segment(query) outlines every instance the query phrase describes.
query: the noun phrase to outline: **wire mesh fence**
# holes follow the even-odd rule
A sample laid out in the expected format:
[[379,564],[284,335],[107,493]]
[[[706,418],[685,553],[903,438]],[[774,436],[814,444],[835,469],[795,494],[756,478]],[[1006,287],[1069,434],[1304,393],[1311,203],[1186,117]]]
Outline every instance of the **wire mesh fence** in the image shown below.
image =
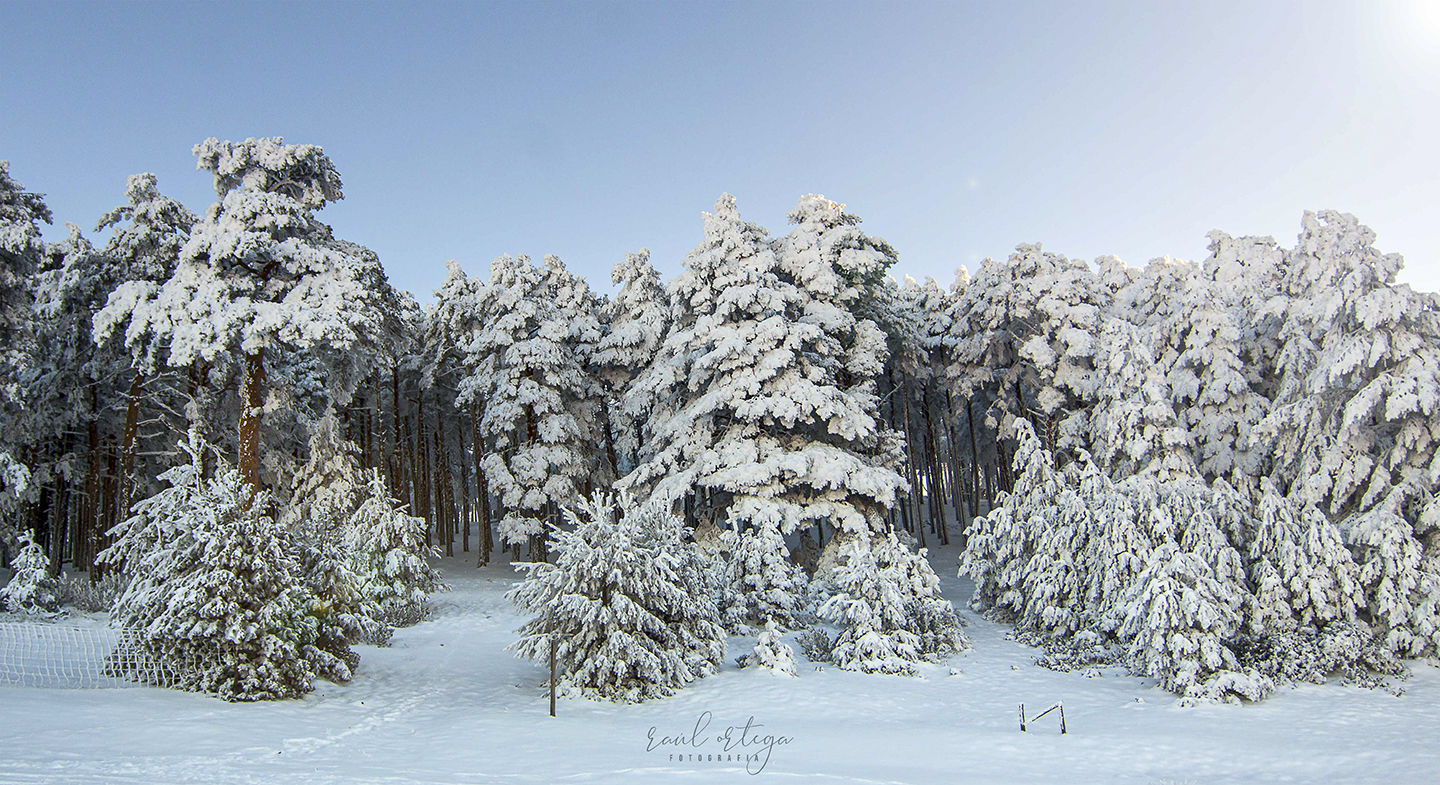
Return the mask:
[[187,673],[192,673],[202,664],[186,656],[154,657],[137,631],[98,626],[34,622],[0,622],[0,684],[55,688],[99,688],[175,684]]

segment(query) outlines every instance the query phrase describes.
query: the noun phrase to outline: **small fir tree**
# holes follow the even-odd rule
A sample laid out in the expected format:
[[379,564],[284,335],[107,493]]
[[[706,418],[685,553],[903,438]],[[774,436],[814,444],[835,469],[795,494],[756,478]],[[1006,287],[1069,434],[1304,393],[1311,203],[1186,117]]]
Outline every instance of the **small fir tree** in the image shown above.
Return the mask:
[[399,627],[424,618],[425,605],[429,595],[445,588],[438,573],[426,559],[437,554],[425,544],[425,520],[407,514],[403,506],[390,495],[378,470],[371,470],[362,502],[350,517],[346,527],[345,544],[353,559],[362,597],[378,612],[380,619]]
[[14,572],[10,580],[0,591],[0,607],[15,612],[34,613],[56,611],[59,606],[59,581],[49,574],[49,561],[42,546],[33,540],[28,532],[22,532],[18,539],[20,547],[11,565]]
[[820,617],[843,626],[832,652],[832,660],[842,669],[874,673],[917,675],[916,663],[935,661],[968,647],[953,608],[939,608],[939,604],[950,605],[938,593],[938,580],[925,564],[922,568],[916,562],[923,562],[923,554],[915,554],[891,534],[877,539],[873,547],[858,539],[845,543],[842,563],[834,573],[838,591],[820,608]]
[[743,668],[754,666],[778,675],[793,677],[797,676],[793,649],[782,640],[780,630],[773,619],[767,619],[764,629],[757,639],[756,644],[750,653],[739,658],[738,664]]
[[764,624],[766,620],[776,621],[783,629],[795,628],[801,611],[806,584],[803,571],[790,560],[784,539],[774,522],[738,532],[727,529],[722,536],[723,547],[729,554],[725,594],[722,613],[726,626],[734,634],[748,634],[751,627]]
[[638,504],[623,492],[618,498],[599,492],[564,511],[572,530],[555,529],[555,563],[517,563],[528,575],[506,595],[529,620],[519,630],[521,638],[510,648],[520,656],[544,662],[554,653],[562,689],[590,697],[621,702],[637,702],[670,694],[694,680],[713,673],[724,656],[725,636],[711,598],[694,590],[701,577],[694,551],[683,542],[683,524],[660,504]]
[[328,608],[314,597],[299,574],[294,537],[264,512],[270,504],[265,492],[254,492],[236,471],[214,454],[214,472],[206,474],[207,453],[214,452],[193,430],[181,445],[189,460],[160,476],[170,487],[136,504],[133,515],[110,531],[116,542],[100,555],[100,561],[120,567],[131,578],[113,610],[112,621],[135,633],[134,651],[119,652],[112,665],[121,675],[237,701],[290,698],[310,690],[314,677],[347,681],[359,658],[350,651]]

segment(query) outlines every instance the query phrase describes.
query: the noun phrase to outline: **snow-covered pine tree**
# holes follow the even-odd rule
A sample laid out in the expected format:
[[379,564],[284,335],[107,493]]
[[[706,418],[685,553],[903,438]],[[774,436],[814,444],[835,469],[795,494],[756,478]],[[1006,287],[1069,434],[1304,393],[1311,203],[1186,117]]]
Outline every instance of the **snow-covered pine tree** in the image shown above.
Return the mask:
[[[610,487],[619,476],[618,461],[612,434],[609,430],[608,397],[604,386],[596,373],[595,353],[604,333],[601,315],[602,304],[583,277],[572,273],[558,256],[547,254],[544,258],[544,286],[557,309],[560,317],[569,327],[569,334],[565,344],[581,371],[568,408],[592,440],[584,460],[589,470],[589,476],[578,481],[583,486],[587,479],[592,487]],[[603,456],[597,448],[604,448]]]
[[33,540],[29,532],[21,532],[17,542],[19,548],[11,563],[13,574],[10,580],[4,587],[0,587],[0,609],[26,613],[45,612],[57,610],[59,605],[59,581],[49,574],[49,560],[42,546]]
[[426,559],[436,553],[425,544],[426,521],[408,514],[400,503],[392,498],[379,471],[372,469],[362,493],[362,501],[349,517],[344,529],[344,542],[355,566],[361,597],[378,619],[394,626],[406,626],[424,618],[428,596],[445,588],[438,573]]
[[114,266],[109,297],[93,318],[93,327],[97,343],[119,342],[129,353],[134,367],[144,374],[155,373],[163,363],[163,343],[158,339],[156,327],[146,317],[156,315],[146,307],[156,296],[160,287],[171,277],[192,228],[199,219],[189,209],[159,192],[155,175],[141,172],[128,178],[126,189],[127,202],[104,215],[95,227],[96,231],[113,230],[103,254]]
[[[1021,589],[1024,605],[1017,621],[1017,627],[1063,637],[1080,632],[1087,620],[1085,570],[1089,565],[1086,558],[1100,524],[1095,511],[1088,506],[1075,485],[1067,479],[1058,488],[1052,502],[1056,509],[1055,517],[1035,534],[1032,554],[1024,569]],[[1083,449],[1079,454],[1081,482],[1092,479],[1086,475],[1098,471]]]
[[[647,420],[641,464],[621,482],[622,487],[651,489],[658,498],[705,509],[738,533],[734,548],[747,551],[764,542],[778,552],[762,559],[775,564],[788,560],[782,536],[817,523],[848,536],[866,538],[881,527],[904,481],[886,462],[887,430],[879,423],[873,379],[884,369],[884,334],[868,319],[857,319],[848,306],[862,297],[844,275],[863,281],[884,268],[882,253],[840,242],[855,222],[839,206],[817,197],[808,197],[791,217],[806,230],[781,245],[780,259],[763,228],[743,221],[727,193],[706,217],[705,240],[686,257],[685,269],[670,290],[675,322],[656,360],[632,385],[625,404],[630,415]],[[763,610],[787,624],[786,601],[766,600]],[[763,587],[762,593],[780,589],[787,579]],[[759,624],[765,615],[749,615],[749,623]]]
[[[88,540],[114,523],[102,515],[101,484],[106,459],[100,448],[101,436],[118,430],[110,404],[119,393],[114,382],[127,371],[127,357],[95,345],[91,332],[91,314],[105,303],[113,277],[113,264],[82,235],[78,226],[67,223],[68,235],[63,241],[47,244],[44,260],[33,281],[35,320],[33,329],[37,344],[44,349],[33,358],[34,376],[26,386],[28,426],[21,428],[36,437],[28,452],[36,480],[58,492],[83,476],[84,502],[80,505],[79,526],[58,528],[48,538],[54,561],[59,562],[66,539],[80,540],[71,544],[77,565],[89,566],[82,555],[91,550]],[[87,434],[88,450],[75,443],[78,434]]]
[[[6,513],[35,491],[30,470],[22,460],[20,449],[29,432],[24,387],[33,377],[35,354],[31,280],[45,250],[38,223],[53,220],[42,195],[26,191],[22,185],[11,178],[8,161],[0,160],[0,513]],[[8,526],[13,516],[0,514],[0,527]]]
[[1116,479],[1120,480],[1146,470],[1163,482],[1177,476],[1192,476],[1195,472],[1188,436],[1174,412],[1171,394],[1161,369],[1157,367],[1151,350],[1139,328],[1127,322],[1112,318],[1106,320],[1103,332],[1104,358],[1102,381],[1097,390],[1097,404],[1090,418],[1095,455]]
[[[195,362],[243,357],[238,466],[248,485],[260,487],[260,426],[267,395],[266,356],[273,362],[292,352],[322,353],[355,369],[366,366],[367,351],[386,335],[385,307],[391,295],[377,257],[358,246],[334,238],[329,227],[315,218],[315,211],[342,197],[340,175],[318,145],[286,145],[279,137],[234,143],[210,139],[194,147],[201,168],[213,173],[218,200],[194,227],[171,277],[147,300],[132,304],[129,331],[153,331],[167,344],[169,365],[183,368]],[[355,380],[356,373],[331,373],[334,385]],[[352,388],[332,390],[332,399],[345,404]]]
[[1287,258],[1285,319],[1279,334],[1283,344],[1277,368],[1280,382],[1274,407],[1260,427],[1261,436],[1273,442],[1274,473],[1293,496],[1321,507],[1335,516],[1386,506],[1405,515],[1412,526],[1420,522],[1418,516],[1430,504],[1440,481],[1433,459],[1440,440],[1440,312],[1435,295],[1418,293],[1395,279],[1404,262],[1398,254],[1381,255],[1374,247],[1375,234],[1349,214],[1329,212],[1305,214],[1301,236]]
[[1337,528],[1313,505],[1301,505],[1283,496],[1268,478],[1261,478],[1260,496],[1254,512],[1254,529],[1249,542],[1248,567],[1250,582],[1256,596],[1250,627],[1257,633],[1283,633],[1299,628],[1319,628],[1336,621],[1355,621],[1358,608],[1365,608],[1359,571]]
[[556,509],[574,499],[584,478],[591,473],[590,448],[595,442],[589,402],[592,386],[571,336],[567,315],[557,304],[555,291],[527,257],[501,256],[492,262],[486,323],[468,347],[467,367],[475,369],[461,387],[467,400],[486,401],[480,432],[494,446],[483,465],[489,488],[500,497],[504,514],[495,528],[503,543],[517,545],[532,541],[531,559],[542,559],[545,523],[553,521]]
[[160,476],[170,486],[135,505],[133,515],[110,532],[115,542],[99,559],[122,570],[130,578],[112,613],[113,622],[135,633],[134,651],[120,652],[111,662],[118,675],[237,701],[295,697],[311,689],[314,677],[347,681],[359,657],[349,650],[327,606],[311,594],[300,574],[292,535],[263,512],[269,506],[263,490],[257,493],[193,431],[180,446],[188,459]]
[[303,467],[291,479],[288,502],[280,518],[280,522],[308,539],[340,540],[344,524],[360,503],[365,488],[354,446],[340,434],[340,424],[333,412],[328,412],[314,425],[310,436],[308,458]]
[[1103,309],[1108,306],[1109,293],[1086,263],[1043,251],[1039,244],[1021,244],[1004,263],[987,258],[954,306],[950,332],[945,341],[949,354],[947,373],[954,392],[963,399],[978,397],[990,401],[989,417],[998,429],[1006,427],[1010,417],[1033,417],[1050,447],[1086,447],[1081,437],[1087,432],[1085,407],[1078,404],[1093,397]]
[[920,654],[923,659],[936,661],[968,649],[970,644],[962,629],[965,623],[949,600],[944,597],[940,589],[939,577],[931,566],[926,549],[914,550],[900,543],[898,538],[882,537],[874,540],[874,548],[878,553],[878,561],[895,565],[899,580],[898,591],[905,599],[907,606],[907,628],[918,636]]
[[1433,457],[1440,440],[1440,317],[1436,298],[1395,282],[1403,261],[1397,254],[1381,255],[1374,247],[1375,234],[1349,214],[1306,212],[1297,246],[1286,255],[1282,306],[1272,309],[1283,315],[1275,373],[1278,379],[1275,402],[1257,432],[1271,444],[1272,477],[1297,501],[1316,504],[1336,518],[1360,567],[1370,619],[1395,655],[1416,656],[1435,652],[1440,641],[1440,572],[1432,543],[1440,534],[1439,472]]
[[1272,237],[1245,236],[1237,238],[1216,229],[1208,234],[1210,255],[1202,263],[1206,277],[1212,281],[1228,308],[1239,334],[1237,352],[1243,359],[1245,372],[1252,389],[1268,401],[1274,399],[1277,380],[1274,370],[1281,345],[1279,338],[1286,298],[1281,296],[1286,252]]
[[369,490],[360,469],[353,445],[340,435],[338,420],[331,411],[315,423],[310,439],[307,463],[292,477],[289,501],[282,508],[279,523],[293,535],[301,574],[311,594],[326,605],[350,642],[385,642],[389,636],[385,626],[388,619],[365,590],[368,577],[356,569],[356,557],[346,543],[349,522]]
[[[965,549],[959,557],[960,571],[972,577],[976,585],[971,604],[974,609],[1012,621],[1024,612],[1028,603],[1024,593],[1028,570],[1049,574],[1049,567],[1033,562],[1040,539],[1045,533],[1062,526],[1061,516],[1070,514],[1072,506],[1064,501],[1065,477],[1055,468],[1053,457],[1042,445],[1027,420],[1014,421],[1017,444],[1014,462],[1016,476],[1011,492],[1002,495],[999,505],[986,516],[975,519],[969,530]],[[1047,550],[1045,558],[1060,558]]]
[[1164,258],[1154,260],[1116,296],[1115,315],[1141,328],[1150,345],[1151,355],[1172,396],[1172,406],[1187,434],[1196,465],[1207,478],[1225,477],[1242,485],[1251,485],[1258,470],[1260,454],[1250,443],[1251,431],[1268,409],[1268,402],[1252,389],[1246,372],[1241,335],[1232,312],[1226,305],[1216,283],[1202,274],[1200,266]]
[[617,295],[604,306],[602,313],[606,331],[597,345],[592,361],[611,399],[609,410],[615,450],[622,473],[634,467],[640,443],[639,424],[620,407],[620,400],[631,383],[655,358],[669,328],[671,305],[659,274],[650,263],[648,248],[627,255],[612,268],[612,281],[621,287]]
[[120,438],[118,462],[119,482],[117,508],[121,517],[127,516],[138,475],[153,477],[159,470],[136,471],[142,452],[140,426],[142,401],[155,396],[146,387],[164,368],[164,345],[149,321],[131,319],[137,309],[152,301],[159,288],[172,274],[191,229],[198,219],[188,208],[158,192],[156,176],[148,172],[129,176],[126,186],[127,203],[112,210],[97,222],[95,231],[113,231],[101,254],[113,268],[106,277],[107,298],[90,318],[95,343],[106,351],[128,354],[130,367],[119,384],[125,388],[126,409]]
[[1094,516],[1095,528],[1089,540],[1089,548],[1077,555],[1082,559],[1083,614],[1085,626],[1111,634],[1120,622],[1114,610],[1147,565],[1147,555],[1156,547],[1156,540],[1150,531],[1143,527],[1132,498],[1087,456],[1079,468],[1077,493],[1080,503]]
[[1392,506],[1396,498],[1393,494],[1374,507],[1347,520],[1343,531],[1354,554],[1369,620],[1388,651],[1405,658],[1432,656],[1440,647],[1440,569],[1433,545],[1429,553],[1402,511]]
[[768,619],[751,652],[739,658],[738,663],[741,668],[757,667],[778,675],[793,677],[797,676],[793,650],[781,637],[781,630],[772,619]]
[[519,630],[521,637],[511,648],[520,656],[546,662],[554,648],[561,688],[591,697],[624,702],[637,702],[670,694],[694,680],[713,673],[724,656],[725,636],[711,598],[694,590],[698,567],[693,552],[683,542],[683,524],[661,503],[638,504],[624,492],[617,497],[599,492],[564,511],[571,530],[554,528],[555,563],[519,563],[528,576],[506,595],[529,620]]

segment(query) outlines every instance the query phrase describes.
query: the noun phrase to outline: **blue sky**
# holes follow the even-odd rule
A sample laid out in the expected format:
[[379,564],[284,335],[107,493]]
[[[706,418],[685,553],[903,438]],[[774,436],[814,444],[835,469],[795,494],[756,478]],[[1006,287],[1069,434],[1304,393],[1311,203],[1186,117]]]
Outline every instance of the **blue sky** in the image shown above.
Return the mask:
[[378,250],[394,282],[428,300],[451,257],[476,274],[500,253],[558,254],[604,292],[611,264],[644,245],[667,276],[701,237],[701,215],[722,191],[735,193],[743,216],[784,234],[786,212],[802,193],[817,192],[846,203],[900,253],[899,273],[951,282],[955,269],[1030,241],[1084,259],[1112,252],[1136,266],[1158,255],[1203,258],[1210,228],[1294,242],[1303,209],[1345,209],[1377,230],[1381,250],[1403,252],[1412,283],[1440,291],[1440,3],[1429,0],[1363,2],[617,3],[41,3],[0,0],[0,155],[28,188],[45,193],[57,220],[88,228],[122,197],[126,175],[153,170],[163,190],[201,212],[214,198],[207,175],[195,170],[190,148],[205,137],[275,136],[324,146],[344,176],[347,198],[321,213],[338,235]]

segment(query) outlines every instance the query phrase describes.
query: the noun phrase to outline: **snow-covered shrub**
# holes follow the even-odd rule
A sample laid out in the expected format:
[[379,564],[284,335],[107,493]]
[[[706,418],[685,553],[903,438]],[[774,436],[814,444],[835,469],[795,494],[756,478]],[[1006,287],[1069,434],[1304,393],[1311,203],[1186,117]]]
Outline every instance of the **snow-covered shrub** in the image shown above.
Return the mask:
[[780,631],[773,620],[767,620],[764,630],[758,637],[756,644],[750,653],[741,656],[737,661],[741,668],[755,666],[777,674],[793,677],[797,675],[793,649],[782,640]]
[[1113,638],[1087,628],[1071,636],[1058,636],[1043,634],[1017,629],[1014,634],[1014,638],[1028,645],[1043,648],[1044,654],[1036,658],[1036,664],[1049,669],[1064,672],[1119,665],[1125,661],[1125,648],[1114,642]]
[[669,695],[690,682],[713,673],[724,656],[725,639],[712,598],[696,590],[702,569],[694,550],[683,542],[683,523],[662,503],[639,504],[623,492],[618,498],[599,492],[563,512],[572,529],[554,529],[552,547],[555,563],[517,563],[528,576],[505,595],[529,620],[520,629],[520,639],[510,647],[520,656],[545,662],[553,644],[562,689],[605,700],[636,702]]
[[94,582],[85,574],[71,574],[61,575],[59,589],[61,605],[87,612],[108,612],[125,588],[124,576],[116,573],[106,573],[98,582]]
[[0,606],[11,611],[28,613],[53,611],[59,608],[59,584],[56,578],[49,575],[49,560],[41,545],[32,540],[29,532],[22,532],[19,537],[20,549],[12,561],[14,573],[9,581],[0,591]]
[[1371,687],[1379,686],[1384,677],[1399,677],[1405,674],[1405,667],[1384,645],[1368,626],[1357,622],[1336,621],[1319,629],[1303,628],[1287,632],[1242,638],[1236,652],[1241,665],[1254,669],[1278,682],[1301,682],[1322,684],[1337,674],[1349,682]]
[[798,615],[802,610],[806,584],[803,571],[790,560],[784,540],[774,523],[765,523],[756,528],[740,531],[726,530],[722,537],[722,545],[729,553],[728,568],[723,605],[723,619],[728,630],[735,634],[748,634],[751,627],[761,626],[770,618],[784,629],[793,628],[799,622]]
[[953,610],[938,593],[938,582],[921,555],[911,551],[890,534],[871,544],[859,538],[845,544],[844,562],[835,572],[837,592],[820,608],[820,617],[843,627],[833,647],[832,660],[843,669],[874,673],[916,675],[915,663],[939,660],[968,646]]
[[813,662],[829,662],[832,658],[834,642],[824,630],[817,628],[811,628],[797,634],[796,641],[804,655]]
[[[315,677],[346,681],[358,659],[344,643],[344,636],[326,607],[311,594],[300,574],[293,535],[264,512],[270,506],[265,492],[254,490],[192,431],[182,446],[190,460],[160,475],[169,487],[134,505],[133,515],[110,531],[115,543],[100,555],[100,561],[123,570],[130,579],[113,610],[112,621],[137,633],[137,650],[113,659],[112,667],[123,668],[146,662],[131,675],[149,680],[165,673],[163,686],[212,694],[227,700],[256,700],[295,697],[309,690]],[[206,476],[207,453],[213,453],[214,472]]]
[[378,471],[373,469],[364,491],[364,500],[350,517],[346,527],[346,545],[352,555],[363,601],[377,610],[379,619],[395,626],[406,626],[424,618],[425,603],[429,595],[444,588],[437,572],[426,560],[435,553],[425,543],[425,520],[407,514],[403,506],[391,497]]

